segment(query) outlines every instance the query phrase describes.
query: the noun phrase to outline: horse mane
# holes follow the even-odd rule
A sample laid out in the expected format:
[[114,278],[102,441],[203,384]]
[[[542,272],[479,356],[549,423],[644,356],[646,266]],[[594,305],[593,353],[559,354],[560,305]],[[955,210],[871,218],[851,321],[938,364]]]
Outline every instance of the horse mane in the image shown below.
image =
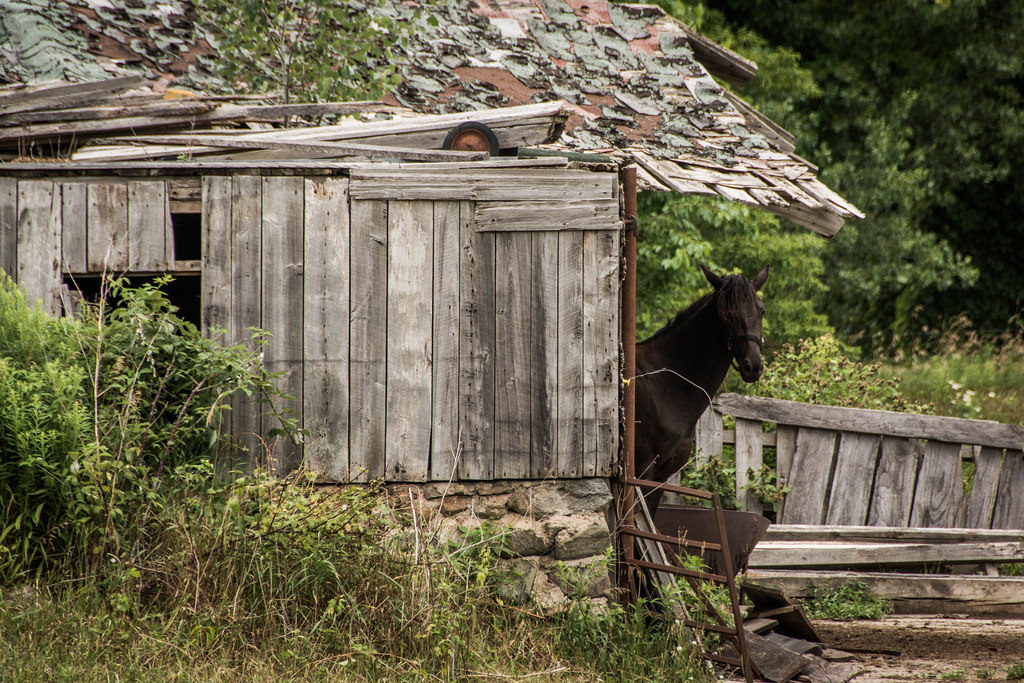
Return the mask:
[[718,296],[722,297],[728,306],[735,307],[737,299],[740,294],[739,290],[744,282],[752,292],[753,288],[749,281],[743,275],[731,275],[723,277],[724,281],[720,289],[713,289],[708,293],[702,296],[675,316],[659,330],[643,341],[651,341],[671,333],[687,324],[707,307],[715,301]]

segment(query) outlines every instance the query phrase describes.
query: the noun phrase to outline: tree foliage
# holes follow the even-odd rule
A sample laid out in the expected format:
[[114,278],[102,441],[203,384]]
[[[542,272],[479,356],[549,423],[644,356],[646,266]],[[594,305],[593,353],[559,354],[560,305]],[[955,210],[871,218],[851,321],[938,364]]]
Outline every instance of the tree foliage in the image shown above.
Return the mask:
[[389,50],[404,37],[404,29],[385,17],[368,13],[369,3],[349,0],[198,0],[197,4],[204,27],[220,58],[222,75],[241,89],[259,93],[279,92],[284,101],[315,102],[361,99],[379,96],[400,81]]
[[698,267],[702,262],[718,273],[742,272],[750,278],[767,263],[771,266],[770,277],[761,294],[768,311],[765,318],[765,336],[776,342],[791,342],[806,336],[816,336],[830,330],[825,316],[816,310],[817,301],[825,294],[820,280],[823,264],[820,254],[824,241],[805,230],[784,225],[775,217],[762,210],[716,198],[675,196],[665,193],[644,193],[639,197],[640,226],[638,244],[638,337],[649,336],[679,311],[708,290],[709,286]]
[[[806,125],[799,150],[823,166],[822,178],[869,213],[866,220],[849,224],[839,233],[827,255],[826,281],[831,293],[831,317],[840,333],[877,349],[931,331],[943,320],[964,311],[982,331],[996,335],[1019,310],[1024,273],[1010,258],[1024,236],[1024,161],[1016,151],[1024,140],[1024,114],[1021,85],[1024,80],[1024,17],[1018,3],[1007,0],[897,0],[881,5],[864,1],[808,0],[780,4],[766,0],[709,0],[708,5],[724,12],[730,25],[749,27],[772,43],[799,54],[819,85],[819,94],[796,100],[791,113]],[[783,115],[781,122],[792,127],[793,121]]]

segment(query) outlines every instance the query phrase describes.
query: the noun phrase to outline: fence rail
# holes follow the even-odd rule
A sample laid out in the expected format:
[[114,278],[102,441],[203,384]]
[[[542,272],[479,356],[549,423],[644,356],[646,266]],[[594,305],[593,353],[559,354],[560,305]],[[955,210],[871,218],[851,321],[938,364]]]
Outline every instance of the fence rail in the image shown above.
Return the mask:
[[[1024,497],[1018,495],[1024,484],[1024,427],[987,421],[813,405],[790,401],[726,394],[717,398],[698,424],[695,442],[698,460],[721,454],[725,443],[735,444],[737,500],[745,510],[763,511],[763,503],[747,488],[750,471],[756,471],[773,460],[778,483],[790,489],[777,514],[778,523],[925,527],[1024,528]],[[735,418],[735,429],[730,433],[722,429],[723,415]]]

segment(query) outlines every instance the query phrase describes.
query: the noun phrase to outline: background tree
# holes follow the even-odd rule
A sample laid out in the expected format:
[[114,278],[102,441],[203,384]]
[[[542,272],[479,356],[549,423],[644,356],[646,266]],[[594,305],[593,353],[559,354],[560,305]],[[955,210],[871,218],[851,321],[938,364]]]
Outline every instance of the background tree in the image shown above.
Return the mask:
[[821,164],[823,179],[869,213],[866,220],[847,224],[825,253],[831,320],[844,336],[878,350],[909,344],[963,311],[981,332],[995,336],[1020,312],[1024,272],[1014,261],[1024,234],[1024,160],[1018,152],[1024,139],[1021,86],[1024,81],[1024,16],[1018,3],[1007,0],[895,0],[882,4],[867,1],[803,0],[782,4],[765,0],[709,0],[708,5],[723,12],[728,26],[752,29],[772,43],[798,53],[818,84],[819,93],[795,97],[790,112],[781,111],[780,123],[798,131],[799,152]]
[[218,51],[222,75],[240,89],[260,93],[277,93],[286,104],[292,101],[305,102],[339,101],[377,97],[401,82],[389,49],[403,39],[403,29],[386,17],[370,15],[367,3],[348,0],[198,0],[197,6],[207,37]]

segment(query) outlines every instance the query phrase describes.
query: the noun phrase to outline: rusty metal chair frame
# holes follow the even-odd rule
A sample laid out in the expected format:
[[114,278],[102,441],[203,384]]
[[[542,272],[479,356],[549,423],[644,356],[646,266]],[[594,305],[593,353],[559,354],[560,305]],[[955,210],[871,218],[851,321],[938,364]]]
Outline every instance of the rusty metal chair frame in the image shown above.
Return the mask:
[[[684,614],[681,619],[687,627],[717,633],[730,639],[739,654],[739,658],[708,652],[702,648],[702,654],[706,659],[741,669],[747,683],[752,683],[754,675],[761,675],[748,653],[738,591],[733,570],[720,497],[715,493],[647,480],[624,477],[620,480],[616,498],[618,514],[618,552],[620,567],[619,586],[627,589],[631,601],[635,603],[638,597],[637,575],[639,569],[683,577],[697,596],[712,621],[698,621]],[[657,532],[639,491],[654,488],[711,503],[718,534],[718,542],[689,541],[685,538],[668,536]],[[688,569],[682,566],[676,550],[681,547],[722,552],[725,575]],[[725,617],[708,597],[701,585],[702,581],[727,586],[734,625],[729,626]],[[635,558],[635,539],[652,541],[664,547],[671,565]],[[638,528],[637,507],[644,524],[650,531]]]

